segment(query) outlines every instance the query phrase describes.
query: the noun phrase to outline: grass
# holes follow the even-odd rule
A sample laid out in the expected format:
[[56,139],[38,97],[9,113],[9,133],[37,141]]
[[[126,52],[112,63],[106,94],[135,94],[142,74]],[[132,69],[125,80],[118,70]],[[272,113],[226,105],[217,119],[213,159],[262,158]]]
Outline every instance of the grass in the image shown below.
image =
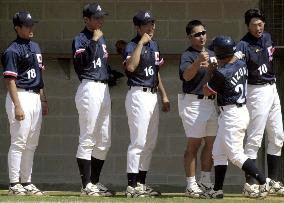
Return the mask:
[[46,196],[37,197],[33,196],[21,196],[23,197],[15,196],[7,196],[7,191],[2,190],[0,193],[0,202],[39,202],[37,203],[46,202],[66,202],[70,203],[79,202],[90,203],[88,202],[97,203],[95,202],[114,203],[134,202],[143,203],[186,203],[207,203],[211,201],[214,203],[240,203],[240,201],[243,203],[247,203],[251,202],[255,203],[260,201],[264,203],[275,203],[279,202],[279,203],[284,201],[284,197],[269,196],[269,197],[263,200],[259,200],[249,199],[245,198],[240,195],[236,194],[225,194],[225,198],[221,200],[211,200],[191,199],[186,197],[181,193],[163,193],[163,196],[160,198],[137,198],[133,199],[124,197],[123,193],[118,193],[118,195],[114,197],[109,198],[103,197],[80,197],[78,192],[46,192]]

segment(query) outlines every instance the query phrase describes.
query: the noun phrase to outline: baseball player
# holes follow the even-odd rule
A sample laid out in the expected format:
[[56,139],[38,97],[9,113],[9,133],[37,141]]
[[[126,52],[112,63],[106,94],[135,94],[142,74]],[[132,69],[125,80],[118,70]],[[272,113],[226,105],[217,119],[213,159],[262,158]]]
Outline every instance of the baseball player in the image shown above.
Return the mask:
[[146,176],[149,169],[153,149],[155,148],[158,133],[159,113],[159,109],[156,92],[159,90],[163,107],[161,109],[165,112],[170,111],[170,106],[168,98],[163,86],[159,73],[159,68],[163,61],[159,55],[159,49],[157,43],[152,39],[155,31],[155,20],[150,11],[140,11],[132,18],[137,31],[137,36],[128,43],[124,52],[125,66],[125,71],[128,78],[128,82],[129,90],[127,94],[125,104],[130,132],[130,142],[127,154],[127,166],[128,186],[126,190],[126,197],[133,197],[159,196],[161,194],[146,184],[145,183]]
[[234,57],[235,49],[236,51],[235,43],[230,36],[219,36],[214,39],[213,44],[214,51],[218,60],[218,68],[214,73],[210,81],[204,87],[204,94],[207,95],[217,94],[217,102],[221,112],[218,121],[218,130],[216,139],[213,148],[213,154],[215,173],[215,184],[213,189],[207,191],[201,195],[201,198],[212,198],[214,199],[223,198],[223,191],[222,189],[228,163],[227,158],[235,165],[258,180],[259,184],[260,184],[258,193],[250,197],[261,198],[266,197],[273,181],[263,175],[256,167],[254,161],[247,156],[244,152],[243,144],[243,140],[245,136],[245,132],[249,122],[249,114],[245,104],[246,104],[246,94],[248,71],[245,62]]
[[105,39],[103,35],[102,28],[104,20],[104,16],[107,14],[98,3],[92,3],[84,6],[83,11],[83,16],[85,24],[85,28],[74,38],[72,46],[74,61],[74,67],[80,81],[81,82],[76,92],[75,101],[79,116],[79,123],[80,129],[79,144],[76,156],[79,169],[82,181],[81,195],[96,196],[111,196],[115,194],[99,182],[100,174],[109,149],[111,144],[111,125],[110,121],[111,117],[111,103],[108,84],[107,84],[109,77],[107,61],[108,55]]
[[[255,161],[257,157],[257,153],[262,142],[263,135],[265,129],[268,138],[267,155],[268,177],[275,180],[273,187],[272,185],[271,193],[275,193],[280,195],[284,195],[284,188],[279,178],[279,171],[281,160],[281,151],[284,139],[281,106],[275,82],[276,82],[275,74],[272,65],[273,55],[274,49],[270,34],[264,31],[265,17],[262,11],[258,9],[249,9],[245,14],[245,22],[248,28],[248,32],[241,40],[236,47],[240,54],[244,54],[244,59],[248,68],[248,81],[247,106],[250,116],[250,122],[247,131],[247,140],[245,144],[245,154],[251,159]],[[254,190],[255,186],[251,177],[247,173],[246,178],[246,183],[243,190],[244,195],[250,195],[250,190]]]
[[[184,164],[186,175],[187,185],[185,194],[189,197],[198,197],[205,190],[209,189],[213,186],[210,179],[210,173],[213,163],[211,154],[213,145],[217,130],[217,113],[214,103],[215,95],[213,95],[208,97],[203,95],[203,85],[207,83],[214,68],[213,64],[217,61],[213,52],[205,48],[206,38],[207,37],[205,27],[199,20],[193,20],[188,23],[186,27],[186,32],[191,44],[181,57],[179,69],[180,78],[183,83],[183,94],[178,94],[178,102],[179,114],[182,120],[187,139],[187,146],[184,155]],[[201,145],[203,139],[204,141],[204,146],[201,153],[201,177],[197,185],[195,176],[197,152]]]
[[44,69],[41,52],[38,44],[32,41],[33,33],[33,26],[35,22],[32,18],[30,13],[26,11],[18,11],[13,18],[14,30],[16,31],[17,37],[9,46],[5,51],[2,57],[2,63],[4,70],[3,74],[6,86],[8,91],[5,105],[10,125],[11,143],[8,154],[8,163],[10,184],[9,188],[8,195],[44,195],[31,181],[34,153],[37,147],[39,138],[42,120],[42,115],[46,115],[48,112],[47,100],[43,91],[44,85],[42,77],[42,70]]

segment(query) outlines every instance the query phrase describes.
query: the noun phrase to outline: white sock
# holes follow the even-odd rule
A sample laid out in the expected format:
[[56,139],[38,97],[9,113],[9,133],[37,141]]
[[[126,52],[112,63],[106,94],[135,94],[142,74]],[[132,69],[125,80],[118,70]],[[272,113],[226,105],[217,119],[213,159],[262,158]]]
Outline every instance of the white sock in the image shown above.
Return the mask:
[[209,172],[201,171],[200,182],[205,183],[211,183],[211,178],[210,180],[211,174],[211,172]]
[[196,180],[195,176],[191,176],[193,177],[186,177],[187,184],[187,188],[191,188],[195,183],[196,185]]

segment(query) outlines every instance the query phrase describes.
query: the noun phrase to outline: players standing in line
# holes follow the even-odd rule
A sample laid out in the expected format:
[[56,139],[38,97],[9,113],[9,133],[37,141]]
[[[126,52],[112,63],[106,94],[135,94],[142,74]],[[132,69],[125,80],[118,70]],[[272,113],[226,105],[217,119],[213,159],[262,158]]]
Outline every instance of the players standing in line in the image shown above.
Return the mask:
[[[268,177],[276,181],[273,181],[273,186],[270,193],[275,193],[280,195],[284,195],[284,187],[280,181],[279,172],[281,160],[281,152],[284,138],[281,108],[279,97],[275,84],[276,80],[274,71],[272,65],[273,55],[274,49],[270,34],[264,31],[265,19],[263,12],[258,9],[249,9],[245,14],[245,22],[248,28],[248,32],[237,45],[237,49],[245,55],[244,59],[248,68],[248,81],[247,102],[247,106],[250,116],[250,122],[247,131],[247,139],[245,145],[245,154],[251,159],[255,161],[257,157],[257,153],[261,145],[264,132],[265,129],[268,138],[267,155]],[[257,192],[257,186],[254,185],[253,178],[246,174],[246,183],[244,187],[243,195],[250,196],[253,192]]]
[[157,43],[152,39],[155,31],[155,20],[150,11],[140,11],[134,16],[133,21],[137,31],[137,36],[128,43],[125,52],[125,69],[128,81],[129,90],[127,94],[125,104],[130,132],[130,142],[127,154],[127,166],[128,186],[126,190],[126,197],[133,197],[158,196],[161,194],[154,190],[149,186],[145,184],[146,176],[150,165],[152,154],[156,144],[158,134],[159,114],[159,109],[156,92],[159,90],[163,107],[161,109],[165,112],[170,111],[170,105],[159,74],[159,68],[163,61],[159,55],[159,49]]
[[42,71],[44,68],[42,61],[42,57],[39,45],[31,40],[33,36],[33,26],[35,22],[32,18],[30,13],[26,11],[20,11],[15,14],[13,18],[13,22],[17,37],[9,46],[5,51],[2,57],[2,62],[4,70],[3,74],[5,79],[5,83],[7,87],[8,93],[6,97],[6,110],[10,125],[11,143],[8,155],[8,162],[10,185],[8,195],[44,195],[31,181],[34,153],[38,145],[39,138],[42,120],[42,115],[47,115],[48,111],[47,100],[43,91],[44,85],[42,77]]
[[[186,28],[186,32],[188,36],[191,45],[181,56],[179,71],[180,77],[183,83],[183,94],[180,94],[178,100],[179,114],[182,120],[187,139],[187,146],[184,155],[184,166],[186,174],[187,185],[186,190],[186,196],[193,197],[199,197],[202,191],[209,189],[213,186],[210,179],[210,173],[212,166],[212,149],[217,130],[217,114],[214,103],[215,95],[210,96],[208,97],[203,95],[203,85],[207,83],[213,70],[216,59],[213,52],[205,48],[206,38],[207,37],[205,27],[199,20],[194,20],[189,22]],[[201,177],[197,185],[195,178],[196,170],[196,159],[198,150],[201,145],[203,139],[204,141],[204,146],[201,155]]]
[[235,43],[231,37],[223,36],[218,36],[213,41],[213,48],[218,60],[218,69],[213,74],[212,78],[204,88],[204,94],[207,95],[217,94],[217,100],[220,111],[218,122],[218,130],[216,139],[213,148],[213,154],[215,173],[215,181],[214,188],[200,195],[203,198],[212,198],[214,199],[223,198],[223,185],[228,163],[227,159],[251,176],[257,179],[260,185],[258,193],[256,193],[250,197],[259,198],[263,198],[267,196],[272,182],[269,178],[267,178],[257,169],[253,160],[251,159],[244,153],[243,142],[249,121],[249,114],[246,105],[246,94],[248,71],[245,62],[234,57],[235,49]]
[[115,194],[99,182],[100,174],[109,149],[111,144],[111,101],[109,93],[109,88],[107,83],[109,78],[107,63],[108,54],[106,48],[105,38],[103,36],[102,28],[104,20],[104,16],[107,14],[98,3],[86,4],[83,10],[83,16],[85,24],[85,28],[77,35],[73,41],[72,47],[74,58],[74,67],[80,81],[81,82],[76,93],[75,101],[79,116],[80,133],[78,150],[76,156],[79,169],[82,181],[82,186],[81,195],[98,196],[111,196]]

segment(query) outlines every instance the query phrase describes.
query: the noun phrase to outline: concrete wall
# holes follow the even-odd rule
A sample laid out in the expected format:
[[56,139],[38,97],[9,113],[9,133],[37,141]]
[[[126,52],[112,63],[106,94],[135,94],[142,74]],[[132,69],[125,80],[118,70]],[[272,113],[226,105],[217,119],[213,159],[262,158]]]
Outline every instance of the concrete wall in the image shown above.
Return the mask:
[[[2,52],[9,42],[15,38],[10,20],[14,13],[21,9],[28,9],[34,18],[41,22],[35,27],[35,40],[39,42],[45,55],[45,64],[47,68],[44,75],[50,111],[48,116],[44,120],[38,149],[36,153],[33,178],[34,182],[45,184],[58,184],[73,185],[79,190],[80,181],[75,157],[78,141],[79,128],[77,112],[75,107],[74,96],[78,85],[78,81],[69,58],[72,37],[82,29],[81,11],[84,4],[91,1],[75,0],[0,0],[0,52]],[[177,112],[177,94],[181,89],[181,83],[178,78],[178,71],[179,55],[187,45],[185,34],[185,26],[190,19],[201,19],[207,26],[210,38],[218,34],[228,34],[238,39],[246,32],[243,20],[243,14],[246,9],[258,6],[258,0],[181,0],[175,1],[155,0],[139,0],[135,1],[125,0],[101,0],[101,5],[111,14],[106,19],[104,30],[105,35],[109,41],[110,52],[114,54],[114,44],[117,39],[123,39],[128,40],[135,34],[132,25],[132,16],[139,9],[151,9],[157,18],[157,30],[156,37],[160,43],[161,51],[167,61],[161,72],[162,77],[170,98],[172,107],[171,113],[161,113],[160,119],[158,144],[154,153],[148,183],[180,187],[185,187],[183,164],[183,153],[186,141],[183,128]],[[112,146],[103,170],[102,182],[112,184],[116,186],[124,186],[126,182],[126,152],[129,141],[129,132],[125,112],[124,101],[127,89],[126,78],[123,78],[117,87],[111,88],[112,104]],[[7,163],[7,154],[10,140],[8,123],[4,107],[6,90],[1,81],[0,100],[0,184],[8,184]],[[238,185],[243,183],[242,173],[235,167],[231,166],[227,175],[226,184],[231,185]],[[110,63],[116,70],[122,70],[120,57],[116,55],[110,55]]]

